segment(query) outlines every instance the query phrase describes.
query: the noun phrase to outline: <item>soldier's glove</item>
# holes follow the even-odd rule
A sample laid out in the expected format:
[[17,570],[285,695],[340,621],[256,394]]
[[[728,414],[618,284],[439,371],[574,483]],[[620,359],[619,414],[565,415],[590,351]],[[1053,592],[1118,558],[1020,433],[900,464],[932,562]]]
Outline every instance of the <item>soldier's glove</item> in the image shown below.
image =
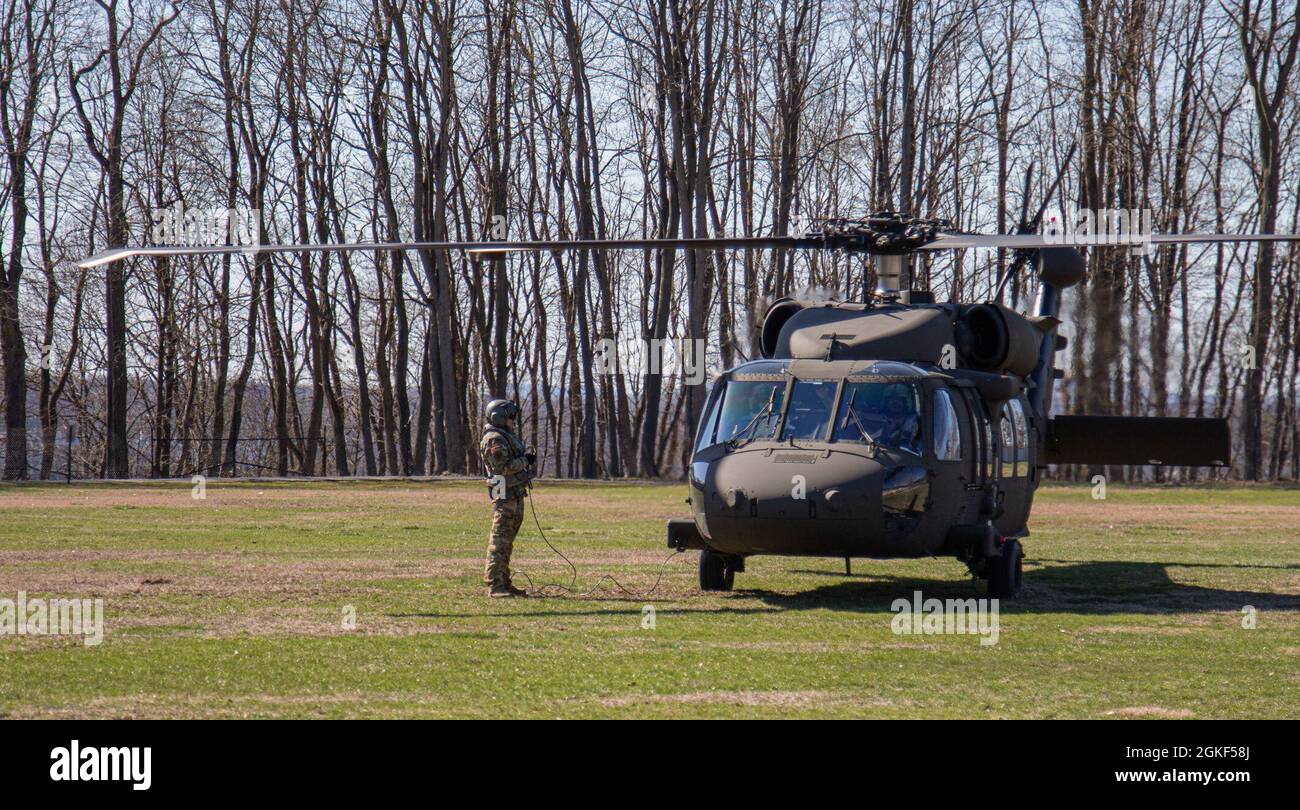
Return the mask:
[[535,451],[525,454],[531,468],[536,468],[537,459],[537,455]]

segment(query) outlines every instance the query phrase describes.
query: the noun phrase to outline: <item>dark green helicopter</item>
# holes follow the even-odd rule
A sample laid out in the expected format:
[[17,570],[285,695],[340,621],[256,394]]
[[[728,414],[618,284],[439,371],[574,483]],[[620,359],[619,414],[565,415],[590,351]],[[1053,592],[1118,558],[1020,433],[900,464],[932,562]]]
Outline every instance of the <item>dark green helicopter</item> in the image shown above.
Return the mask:
[[[859,303],[778,300],[769,307],[761,327],[761,358],[722,373],[708,397],[694,445],[688,477],[693,518],[669,521],[668,546],[700,550],[699,579],[703,590],[730,590],[748,555],[761,554],[844,557],[891,558],[953,555],[987,583],[990,597],[1014,598],[1022,587],[1022,546],[1035,490],[1048,463],[1227,466],[1231,441],[1226,419],[1051,416],[1053,382],[1062,376],[1053,359],[1068,343],[1057,332],[1062,291],[1082,281],[1085,265],[1078,249],[1045,244],[1038,236],[978,237],[943,233],[944,223],[885,213],[863,221],[828,220],[814,237],[836,244],[860,236],[862,250],[875,256],[878,286]],[[972,246],[972,242],[1022,250],[1003,282],[1026,263],[1037,269],[1038,290],[1030,315],[996,303],[937,303],[930,292],[900,288],[909,255],[922,250]],[[1231,236],[1152,237],[1152,242],[1217,241]]]
[[[1080,252],[1035,232],[1042,210],[1014,235],[959,234],[945,222],[886,212],[860,220],[821,220],[810,233],[796,236],[575,240],[118,247],[81,262],[85,269],[140,256],[399,250],[448,250],[487,254],[522,251],[799,249],[843,251],[873,256],[879,285],[859,302],[776,301],[767,311],[761,332],[761,358],[721,373],[707,398],[688,472],[692,517],[668,522],[669,547],[700,550],[699,583],[704,590],[729,590],[748,556],[765,554],[854,558],[895,558],[952,555],[965,562],[995,597],[1013,597],[1020,589],[1022,548],[1033,496],[1048,463],[1227,466],[1230,440],[1226,420],[1051,415],[1052,385],[1060,375],[1053,358],[1067,343],[1057,332],[1061,294],[1084,277]],[[931,293],[902,287],[910,257],[922,251],[997,247],[1017,251],[1006,280],[1027,265],[1036,268],[1037,294],[1029,315],[996,303],[937,303]],[[1145,235],[1149,244],[1300,240],[1298,235]]]

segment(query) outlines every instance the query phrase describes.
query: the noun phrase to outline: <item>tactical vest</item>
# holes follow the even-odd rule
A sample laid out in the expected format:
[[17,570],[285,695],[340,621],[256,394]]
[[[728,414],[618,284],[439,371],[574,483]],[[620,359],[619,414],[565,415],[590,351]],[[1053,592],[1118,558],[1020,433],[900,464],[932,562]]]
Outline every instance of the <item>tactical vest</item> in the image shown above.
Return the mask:
[[[490,436],[495,435],[505,439],[510,448],[513,457],[518,458],[526,456],[527,448],[520,439],[508,430],[489,425],[483,435],[480,444],[486,441]],[[501,476],[504,480],[505,492],[511,496],[516,496],[527,490],[527,486],[533,477],[531,469],[527,468],[521,471]],[[484,461],[483,472],[490,497],[497,477],[487,466]]]

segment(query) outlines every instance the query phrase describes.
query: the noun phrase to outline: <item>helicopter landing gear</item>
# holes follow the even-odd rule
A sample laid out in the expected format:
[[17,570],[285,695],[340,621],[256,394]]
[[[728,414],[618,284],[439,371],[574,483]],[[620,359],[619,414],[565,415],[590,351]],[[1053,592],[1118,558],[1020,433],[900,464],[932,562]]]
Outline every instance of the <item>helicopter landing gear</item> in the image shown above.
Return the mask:
[[991,598],[1015,598],[1021,589],[1023,552],[1019,541],[1010,537],[1003,543],[1000,556],[989,557],[986,562],[986,576],[988,583],[988,593]]
[[699,563],[699,579],[701,591],[731,591],[734,583],[734,576],[737,571],[743,571],[743,558],[721,554],[705,549],[700,552]]

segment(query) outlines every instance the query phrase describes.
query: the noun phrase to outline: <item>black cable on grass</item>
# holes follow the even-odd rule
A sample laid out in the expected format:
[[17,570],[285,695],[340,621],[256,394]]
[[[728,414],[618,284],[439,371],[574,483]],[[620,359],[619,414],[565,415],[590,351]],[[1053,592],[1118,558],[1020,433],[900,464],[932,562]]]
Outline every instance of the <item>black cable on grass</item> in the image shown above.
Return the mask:
[[578,573],[575,565],[547,537],[540,523],[531,493],[528,498],[530,510],[539,533],[549,549],[567,565],[571,573],[570,581],[567,586],[556,583],[547,583],[537,586],[525,570],[520,569],[519,573],[529,582],[529,595],[545,598],[561,598],[565,597],[584,598],[601,591],[607,591],[600,584],[606,580],[628,597],[639,599],[648,597],[656,591],[660,584],[669,562],[681,553],[681,550],[676,550],[661,563],[654,585],[648,590],[642,593],[633,592],[621,584],[616,578],[609,574],[603,574],[596,581],[596,585],[584,592],[579,593],[574,591]]

